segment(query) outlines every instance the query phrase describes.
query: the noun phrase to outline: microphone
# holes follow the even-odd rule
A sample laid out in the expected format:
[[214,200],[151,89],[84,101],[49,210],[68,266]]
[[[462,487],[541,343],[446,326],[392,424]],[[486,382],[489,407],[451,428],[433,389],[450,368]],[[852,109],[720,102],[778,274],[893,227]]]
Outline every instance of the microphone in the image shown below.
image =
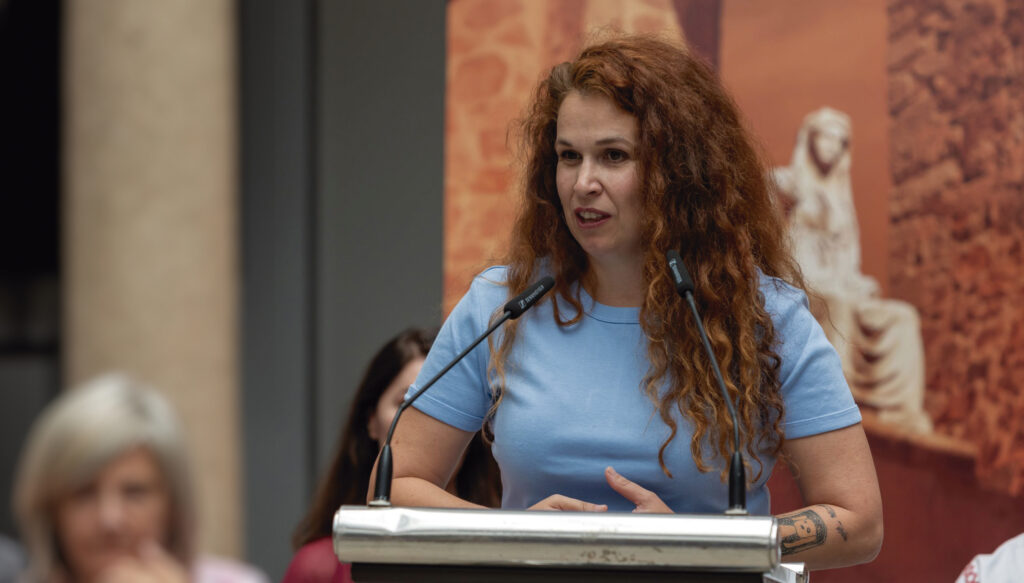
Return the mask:
[[503,315],[499,318],[483,333],[422,387],[400,405],[394,416],[379,456],[374,491],[374,498],[368,505],[374,507],[390,507],[390,493],[393,470],[392,463],[391,440],[401,414],[430,387],[502,324],[509,319],[516,319],[536,304],[539,299],[554,287],[555,281],[551,276],[545,276],[530,286],[520,294],[508,301],[503,308]]
[[731,418],[733,427],[733,452],[731,457],[729,475],[729,507],[725,514],[738,515],[748,515],[745,504],[746,483],[739,436],[739,421],[732,401],[729,396],[720,368],[711,346],[695,303],[693,293],[695,288],[693,280],[682,261],[680,254],[674,250],[669,250],[666,255],[670,272],[677,291],[682,298],[687,302],[694,317],[705,350],[711,362],[716,379]]

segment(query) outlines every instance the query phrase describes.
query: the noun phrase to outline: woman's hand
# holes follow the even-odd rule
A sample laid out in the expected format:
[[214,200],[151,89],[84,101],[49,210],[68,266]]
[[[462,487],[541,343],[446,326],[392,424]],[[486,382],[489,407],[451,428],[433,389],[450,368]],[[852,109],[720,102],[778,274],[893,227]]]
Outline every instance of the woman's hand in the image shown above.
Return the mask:
[[615,491],[627,499],[635,505],[633,512],[638,513],[674,513],[654,492],[644,488],[621,475],[610,466],[605,469],[605,476],[608,483]]
[[607,505],[601,504],[595,504],[557,494],[548,497],[529,507],[528,510],[557,511],[603,512],[607,511]]
[[119,560],[102,572],[98,578],[99,583],[188,583],[190,579],[189,573],[179,561],[156,543],[151,541],[147,541],[141,545],[136,556],[129,557]]

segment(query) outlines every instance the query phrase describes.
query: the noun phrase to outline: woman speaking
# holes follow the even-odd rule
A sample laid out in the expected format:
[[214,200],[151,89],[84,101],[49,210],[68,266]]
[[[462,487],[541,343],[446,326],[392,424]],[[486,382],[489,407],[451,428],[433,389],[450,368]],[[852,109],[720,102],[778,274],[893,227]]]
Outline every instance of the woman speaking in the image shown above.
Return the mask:
[[783,558],[821,569],[869,561],[877,554],[882,538],[881,501],[869,448],[837,355],[808,310],[801,275],[787,247],[783,223],[766,180],[766,170],[734,104],[712,72],[685,48],[650,37],[623,36],[586,47],[574,61],[557,65],[539,85],[520,130],[526,165],[522,199],[505,262],[480,274],[444,324],[411,393],[482,332],[506,300],[545,274],[556,278],[555,292],[453,368],[407,411],[394,436],[393,502],[409,506],[474,507],[444,489],[471,437],[482,426],[493,433],[493,453],[502,473],[504,509],[711,513],[724,509],[733,424],[690,311],[678,296],[666,264],[666,251],[677,250],[694,278],[696,300],[737,414],[747,468],[747,497],[752,514],[769,514],[768,478],[777,458],[792,464],[806,505],[779,516]]

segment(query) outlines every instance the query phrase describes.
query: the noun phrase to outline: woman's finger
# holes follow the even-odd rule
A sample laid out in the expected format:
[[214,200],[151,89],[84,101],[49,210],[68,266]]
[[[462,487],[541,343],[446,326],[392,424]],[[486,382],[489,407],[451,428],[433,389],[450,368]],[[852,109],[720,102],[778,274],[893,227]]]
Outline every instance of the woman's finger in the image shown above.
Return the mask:
[[528,509],[533,510],[576,511],[589,512],[603,512],[607,510],[607,505],[601,504],[595,504],[557,494],[548,497],[542,500]]
[[610,466],[605,469],[605,476],[608,483],[614,490],[631,502],[638,506],[646,502],[653,493],[618,473]]
[[139,554],[149,574],[157,581],[161,583],[189,583],[189,573],[179,561],[154,541],[146,541],[140,546]]
[[128,556],[117,560],[111,565],[105,568],[94,580],[98,583],[156,583],[143,566],[140,560],[134,557]]
[[605,470],[605,476],[609,486],[636,506],[633,512],[644,513],[672,513],[671,509],[653,492],[626,478],[609,466]]

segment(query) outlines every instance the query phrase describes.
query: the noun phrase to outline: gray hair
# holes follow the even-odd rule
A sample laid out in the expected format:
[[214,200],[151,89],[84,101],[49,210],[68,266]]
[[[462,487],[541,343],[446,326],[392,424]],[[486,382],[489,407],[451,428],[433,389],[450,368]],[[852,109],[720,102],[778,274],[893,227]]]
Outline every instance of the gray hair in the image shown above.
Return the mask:
[[172,502],[167,537],[168,551],[187,565],[194,557],[195,533],[195,500],[184,436],[173,408],[162,395],[125,375],[110,374],[95,379],[66,392],[49,405],[34,423],[24,447],[15,480],[13,508],[29,557],[29,567],[32,580],[50,580],[54,573],[67,568],[57,549],[54,515],[57,501],[93,480],[104,467],[119,456],[136,447],[144,447],[154,456],[162,472]]

